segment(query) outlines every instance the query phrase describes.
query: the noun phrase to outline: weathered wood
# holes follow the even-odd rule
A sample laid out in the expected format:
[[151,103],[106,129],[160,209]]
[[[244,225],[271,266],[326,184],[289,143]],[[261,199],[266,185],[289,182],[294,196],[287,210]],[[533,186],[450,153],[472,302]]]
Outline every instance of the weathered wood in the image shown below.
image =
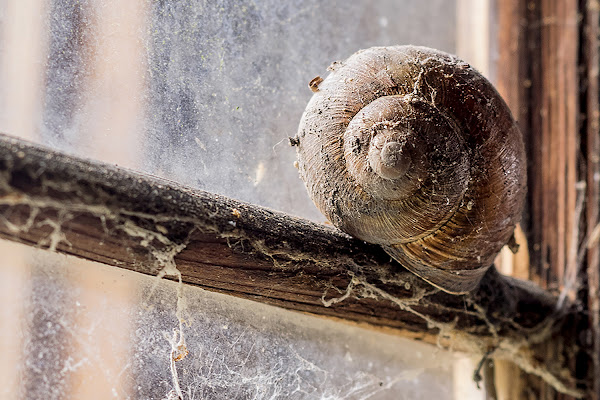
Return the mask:
[[[527,53],[527,2],[519,0],[507,0],[495,3],[498,25],[497,30],[498,54],[495,85],[501,95],[508,105],[522,132],[527,133],[529,129],[530,111],[528,94],[531,86],[530,74]],[[528,398],[524,390],[532,390],[527,384],[528,376],[513,363],[502,360],[495,360],[494,379],[496,384],[497,400]],[[516,277],[528,279],[530,274],[527,266],[520,271],[512,271]],[[525,231],[529,233],[529,227],[533,221],[523,217],[521,224]],[[524,214],[528,215],[532,204],[528,200]],[[518,243],[523,247],[526,243]],[[526,152],[530,151],[529,145]],[[524,250],[520,247],[519,252]]]
[[[528,155],[530,161],[529,180],[531,212],[530,216],[531,252],[531,279],[548,289],[555,290],[579,304],[583,304],[579,294],[583,281],[577,255],[582,236],[580,232],[583,193],[578,187],[578,145],[580,133],[578,122],[581,90],[578,73],[580,62],[578,54],[580,43],[580,2],[573,0],[557,1],[547,0],[536,0],[528,4],[528,28],[529,51],[524,62],[531,66],[530,73],[531,86],[529,101],[530,126],[525,135],[531,145]],[[565,360],[565,366],[581,379],[591,372],[585,359],[585,349],[571,354],[556,346],[547,346],[546,357],[550,360]],[[541,400],[564,400],[572,398],[557,393],[546,385],[540,385],[538,396]],[[565,334],[577,337],[586,327],[588,320],[581,318],[576,320]]]
[[[524,223],[529,240],[531,259],[530,278],[544,287],[560,292],[562,298],[569,298],[582,309],[589,305],[590,313],[574,322],[568,335],[581,337],[579,352],[573,353],[549,345],[546,358],[560,360],[579,378],[581,388],[587,389],[586,396],[598,399],[593,394],[600,382],[597,377],[598,368],[591,363],[588,347],[597,349],[597,339],[588,334],[589,327],[598,326],[598,312],[593,310],[593,297],[597,298],[598,263],[596,249],[590,248],[584,260],[586,242],[597,222],[598,198],[598,143],[598,127],[597,123],[598,107],[597,79],[598,61],[597,57],[598,33],[593,31],[598,23],[598,1],[556,1],[537,0],[525,2],[511,0],[498,3],[500,52],[497,86],[518,119],[526,140],[529,163],[528,178],[529,190],[526,216]],[[556,393],[552,388],[526,377],[526,391],[537,399],[550,400],[573,398]]]
[[578,5],[576,0],[559,1],[539,0],[528,3],[528,20],[527,24],[529,44],[527,61],[530,68],[529,128],[524,133],[528,144],[529,168],[530,227],[529,231],[532,248],[532,279],[548,287],[558,289],[565,284],[565,278],[575,267],[572,250],[577,248],[575,232],[576,174],[576,144],[579,133],[577,125],[579,87],[577,78],[578,14]]
[[[585,204],[586,214],[586,266],[588,290],[587,292],[588,300],[590,335],[593,370],[600,371],[600,261],[599,242],[596,236],[600,221],[600,87],[600,79],[599,75],[600,63],[599,49],[600,41],[600,4],[596,1],[587,1],[583,13],[584,17],[583,26],[583,69],[584,73],[582,89],[585,97],[581,100],[585,106],[585,116],[583,129],[585,153],[586,176],[586,200]],[[591,400],[600,400],[600,378],[596,372],[589,396]]]
[[469,295],[455,296],[442,292],[409,273],[377,247],[360,242],[334,229],[260,207],[204,192],[183,187],[175,183],[92,161],[76,158],[0,134],[0,237],[148,274],[180,275],[183,282],[205,288],[291,309],[394,329],[401,334],[458,349],[483,353],[492,351],[494,356],[512,359],[523,368],[541,376],[560,390],[576,394],[575,383],[560,364],[544,364],[544,358],[534,349],[542,343],[571,347],[573,338],[562,336],[561,331],[574,317],[569,312],[556,312],[556,299],[533,284],[502,276],[491,268],[478,290]]

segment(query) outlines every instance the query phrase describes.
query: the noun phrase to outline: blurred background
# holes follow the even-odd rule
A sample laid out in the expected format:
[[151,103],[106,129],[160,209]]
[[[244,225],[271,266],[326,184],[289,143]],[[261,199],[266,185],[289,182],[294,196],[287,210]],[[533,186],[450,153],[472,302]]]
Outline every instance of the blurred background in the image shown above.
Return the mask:
[[[425,45],[457,54],[493,80],[495,49],[492,0],[368,0],[346,1],[216,0],[0,0],[0,131],[73,154],[108,162],[320,222],[325,221],[310,201],[293,165],[295,151],[287,144],[312,93],[307,84],[314,76],[324,75],[331,61],[342,60],[363,47],[403,44]],[[0,353],[0,398],[97,399],[115,398],[256,399],[269,398],[316,399],[485,399],[485,393],[470,380],[477,361],[394,336],[187,287],[178,291],[177,284],[6,242],[0,242]],[[176,313],[181,317],[189,354],[174,366],[170,362],[172,333],[180,327]]]

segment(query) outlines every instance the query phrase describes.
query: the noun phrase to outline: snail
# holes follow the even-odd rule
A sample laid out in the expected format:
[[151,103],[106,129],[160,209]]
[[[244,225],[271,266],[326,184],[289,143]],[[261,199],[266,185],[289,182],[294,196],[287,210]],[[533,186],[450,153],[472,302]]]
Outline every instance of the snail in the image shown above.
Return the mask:
[[312,80],[310,86],[314,93],[301,119],[297,135],[292,142],[296,147],[299,173],[314,203],[333,225],[360,240],[381,245],[386,252],[403,266],[433,285],[449,293],[462,294],[475,289],[497,254],[509,240],[521,215],[526,189],[526,163],[522,136],[507,106],[490,82],[468,64],[452,55],[425,47],[393,46],[360,50],[345,61],[333,63],[325,80],[318,77]]

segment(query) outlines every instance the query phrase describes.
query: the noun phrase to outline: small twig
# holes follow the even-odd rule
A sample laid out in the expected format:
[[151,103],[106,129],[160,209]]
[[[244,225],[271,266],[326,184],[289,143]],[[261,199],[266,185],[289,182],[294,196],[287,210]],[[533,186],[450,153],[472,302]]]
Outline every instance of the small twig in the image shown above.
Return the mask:
[[494,352],[494,350],[490,350],[484,354],[478,364],[473,374],[473,379],[476,384],[478,389],[480,389],[480,383],[483,379],[483,378],[481,374],[481,370],[486,360],[488,360],[490,355]]

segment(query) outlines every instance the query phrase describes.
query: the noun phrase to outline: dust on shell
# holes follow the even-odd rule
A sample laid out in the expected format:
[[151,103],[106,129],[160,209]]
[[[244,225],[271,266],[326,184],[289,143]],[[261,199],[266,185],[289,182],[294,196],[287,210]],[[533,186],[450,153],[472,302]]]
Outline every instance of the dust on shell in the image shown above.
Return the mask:
[[[343,62],[338,62],[324,80],[310,83],[317,89],[304,112],[296,138],[299,172],[314,203],[334,225],[359,239],[379,244],[404,266],[433,284],[451,293],[462,293],[475,288],[495,256],[512,235],[515,224],[519,221],[524,200],[526,181],[524,152],[522,138],[507,106],[490,83],[466,63],[452,55],[424,47],[396,46],[373,48],[359,51]],[[404,173],[378,174],[367,160],[372,139],[384,133],[391,136],[384,143],[407,140],[406,144],[389,148],[400,148],[412,158],[403,162]]]

